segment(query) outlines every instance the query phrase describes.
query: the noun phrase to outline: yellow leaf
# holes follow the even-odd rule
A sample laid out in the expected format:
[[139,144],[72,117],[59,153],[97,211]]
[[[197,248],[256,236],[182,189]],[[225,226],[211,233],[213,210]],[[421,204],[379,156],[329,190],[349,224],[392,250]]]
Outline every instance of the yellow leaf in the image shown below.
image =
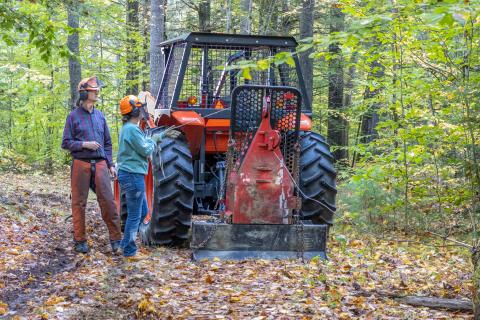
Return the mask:
[[6,314],[8,310],[8,306],[7,304],[2,302],[1,300],[0,302],[0,316]]
[[230,302],[235,303],[240,301],[241,299],[239,298],[241,297],[231,296],[229,300]]
[[150,299],[146,298],[140,302],[138,306],[138,310],[143,313],[155,313],[155,309],[154,305]]
[[9,250],[8,249],[7,254],[14,255],[20,255],[20,254],[17,249],[13,249],[15,248]]
[[212,284],[214,281],[210,275],[207,275],[205,279],[205,282],[208,284]]
[[251,80],[253,79],[250,73],[250,68],[247,67],[242,70],[242,76],[247,80]]
[[49,317],[47,313],[42,313],[41,315],[41,319],[44,320],[48,320]]
[[46,307],[47,306],[52,306],[64,301],[65,301],[65,299],[64,297],[52,296],[45,302]]

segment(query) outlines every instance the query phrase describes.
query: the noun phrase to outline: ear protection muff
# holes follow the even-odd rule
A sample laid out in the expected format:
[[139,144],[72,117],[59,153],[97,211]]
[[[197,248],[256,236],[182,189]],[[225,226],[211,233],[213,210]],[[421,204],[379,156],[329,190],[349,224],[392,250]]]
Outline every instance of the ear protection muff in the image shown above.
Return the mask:
[[136,105],[135,100],[131,99],[130,98],[129,102],[132,107],[131,116],[133,117],[137,117],[139,116],[141,111],[140,109],[141,108]]
[[85,83],[81,85],[79,93],[79,100],[80,100],[84,101],[88,99],[88,91],[85,89],[89,86],[87,85],[89,84]]
[[79,92],[79,100],[80,100],[84,101],[88,99],[88,91],[84,90],[83,90]]

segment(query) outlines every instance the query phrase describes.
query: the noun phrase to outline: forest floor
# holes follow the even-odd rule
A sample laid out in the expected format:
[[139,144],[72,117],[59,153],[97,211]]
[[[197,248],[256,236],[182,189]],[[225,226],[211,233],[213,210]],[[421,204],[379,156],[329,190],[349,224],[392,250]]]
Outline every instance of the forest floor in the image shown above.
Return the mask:
[[23,175],[3,172],[0,176],[0,318],[15,319],[122,319],[143,318],[278,319],[471,319],[473,314],[466,312],[453,312],[401,304],[390,295],[410,295],[455,298],[468,298],[471,294],[470,263],[466,254],[453,247],[423,244],[421,240],[392,234],[391,240],[379,239],[371,235],[336,227],[332,229],[329,246],[329,261],[315,259],[304,264],[299,260],[277,261],[211,261],[191,262],[189,249],[153,248],[141,248],[138,261],[128,262],[122,256],[111,255],[106,229],[102,221],[97,204],[91,195],[87,210],[89,239],[92,249],[89,255],[76,255],[72,249],[72,231],[71,220],[64,221],[70,214],[68,172],[64,177],[35,174]]

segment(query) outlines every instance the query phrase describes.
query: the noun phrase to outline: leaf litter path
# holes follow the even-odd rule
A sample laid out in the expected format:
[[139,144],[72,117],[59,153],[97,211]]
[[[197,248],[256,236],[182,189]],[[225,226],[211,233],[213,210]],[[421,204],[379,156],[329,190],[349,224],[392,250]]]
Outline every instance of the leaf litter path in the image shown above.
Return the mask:
[[188,249],[154,248],[141,248],[138,261],[127,261],[110,253],[107,235],[96,202],[90,201],[87,208],[89,240],[93,248],[89,255],[76,255],[72,250],[72,221],[64,221],[69,214],[69,184],[68,177],[3,173],[0,180],[0,318],[27,319],[108,319],[163,318],[252,319],[470,319],[473,315],[403,305],[385,296],[381,292],[453,298],[469,297],[472,287],[469,275],[470,265],[464,253],[418,244],[384,241],[351,232],[342,237],[336,229],[332,230],[333,239],[329,242],[329,261],[314,260],[304,264],[297,260],[279,261],[213,261],[191,262]]

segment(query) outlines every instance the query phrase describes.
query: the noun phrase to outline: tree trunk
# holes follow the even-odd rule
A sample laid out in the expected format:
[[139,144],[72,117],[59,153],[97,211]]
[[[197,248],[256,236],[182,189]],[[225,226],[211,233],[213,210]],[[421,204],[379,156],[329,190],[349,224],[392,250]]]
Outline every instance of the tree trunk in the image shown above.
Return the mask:
[[165,21],[165,5],[164,0],[151,0],[151,10],[150,33],[150,92],[157,98],[164,69],[164,57],[159,44],[164,41]]
[[[329,47],[329,51],[332,57],[329,61],[329,74],[328,72],[329,84],[328,107],[329,108],[328,127],[328,142],[340,148],[332,152],[336,161],[347,160],[348,156],[346,148],[348,144],[348,123],[343,115],[344,107],[343,101],[344,95],[343,59],[341,51],[337,43],[332,43]],[[344,31],[344,15],[337,4],[332,4],[330,11],[330,34]]]
[[[310,109],[313,104],[313,60],[308,56],[313,52],[313,48],[299,54],[299,59],[306,89],[307,99],[305,106]],[[299,21],[300,29],[300,39],[308,38],[313,36],[314,13],[315,7],[315,0],[302,0],[302,7],[300,13]]]
[[[69,57],[69,70],[70,92],[70,96],[69,105],[72,110],[74,109],[78,96],[77,88],[78,84],[81,80],[81,66],[79,60],[79,36],[78,31],[68,35],[67,42],[67,46],[70,51],[74,54],[74,57]],[[68,22],[68,26],[72,28],[79,28],[79,20],[80,16],[79,11],[79,3],[76,1],[71,2],[73,3],[67,5]]]
[[472,256],[473,269],[472,280],[474,289],[472,294],[472,298],[474,314],[474,320],[480,320],[480,251],[478,246],[473,249]]
[[202,0],[199,4],[198,10],[199,24],[199,28],[201,32],[211,32],[211,20],[210,22],[211,13],[210,6],[211,8],[210,0]]
[[137,0],[126,0],[126,27],[127,33],[126,50],[127,73],[126,78],[126,94],[138,94],[139,75],[138,62],[139,51],[138,53],[139,43],[138,39],[139,33],[139,4]]
[[[46,173],[51,174],[53,173],[53,132],[53,116],[55,112],[55,101],[51,101],[51,103],[46,107],[47,117],[46,129],[45,142],[46,149],[45,150],[45,157],[44,168]],[[51,68],[52,68],[50,75],[50,95],[54,95],[55,82],[54,81],[54,67],[52,64]]]
[[280,35],[285,36],[289,35],[292,28],[292,20],[293,20],[290,15],[289,1],[287,0],[282,0],[281,5],[281,11],[282,13],[278,15],[278,21],[277,30],[279,31]]
[[275,1],[269,0],[260,0],[259,3],[259,10],[262,14],[259,15],[259,35],[273,35],[278,33],[278,29],[275,29],[277,18],[279,12],[278,8],[279,4]]
[[149,80],[149,68],[150,70],[149,63],[150,60],[149,55],[149,35],[151,15],[150,12],[150,0],[143,0],[142,7],[142,20],[141,18],[142,23],[141,27],[142,37],[142,46],[143,50],[142,55],[142,67],[141,71],[142,87],[141,91],[145,91],[149,90],[148,86]]
[[231,29],[232,7],[232,0],[227,0],[226,13],[226,33],[231,33]]
[[[377,131],[375,129],[379,121],[377,110],[380,109],[381,105],[379,102],[373,102],[369,107],[365,114],[363,115],[361,125],[361,136],[360,141],[363,143],[368,143],[376,139],[378,135]],[[374,61],[371,66],[371,71],[368,78],[374,78],[381,79],[384,75],[384,66],[377,61]],[[375,88],[372,91],[368,85],[365,90],[364,97],[366,101],[373,99],[378,96],[381,91],[381,88]]]
[[251,26],[252,6],[252,0],[241,0],[241,16],[243,17],[241,21],[240,22],[240,33],[243,34],[250,34],[251,32]]

